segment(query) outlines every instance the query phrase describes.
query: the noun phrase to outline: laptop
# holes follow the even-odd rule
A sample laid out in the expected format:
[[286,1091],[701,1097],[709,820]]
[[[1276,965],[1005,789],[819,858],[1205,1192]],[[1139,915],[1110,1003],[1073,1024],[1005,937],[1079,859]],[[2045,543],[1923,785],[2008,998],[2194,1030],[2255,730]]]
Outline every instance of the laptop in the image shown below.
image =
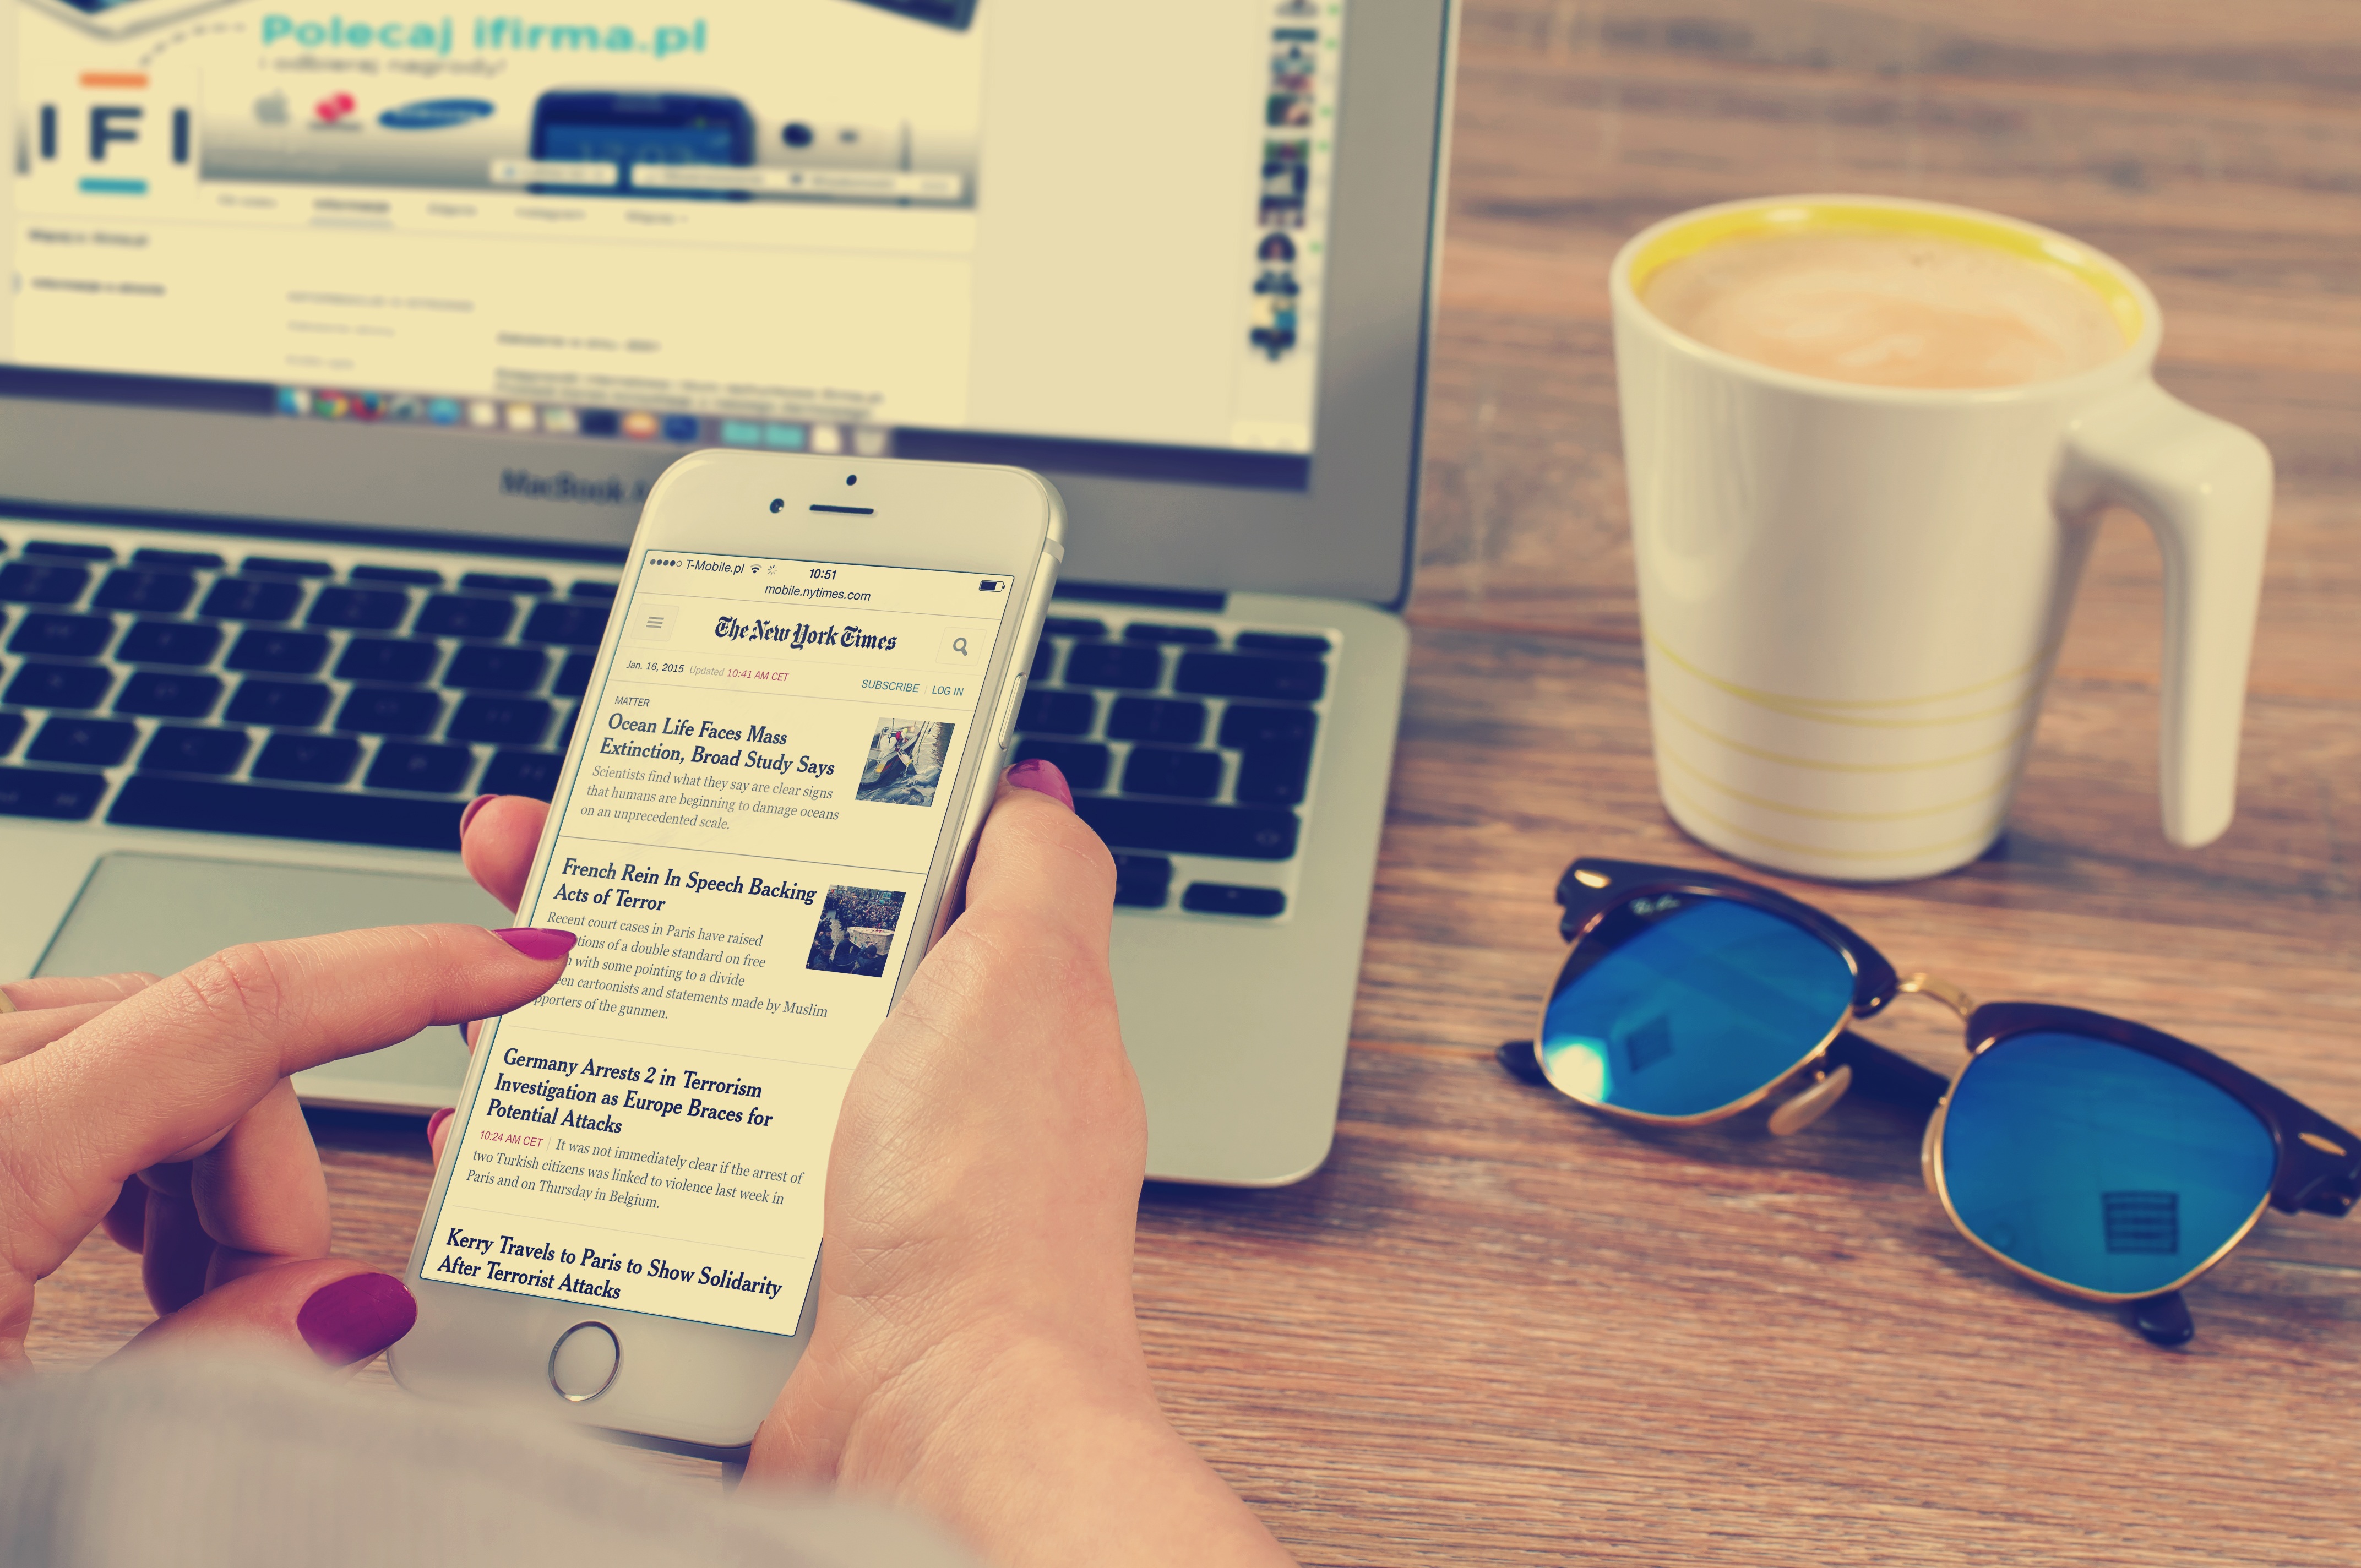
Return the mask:
[[[1053,759],[1119,866],[1114,951],[1124,1031],[1148,1103],[1152,1177],[1256,1187],[1304,1178],[1331,1147],[1404,674],[1422,390],[1449,83],[1448,0],[1245,0],[1115,7],[1074,0],[719,0],[691,9],[577,0],[557,15],[376,16],[302,0],[0,0],[0,121],[19,128],[0,210],[15,284],[0,329],[0,972],[169,971],[232,942],[404,921],[507,922],[458,865],[459,813],[480,792],[549,795],[642,497],[681,454],[709,446],[1018,464],[1050,476],[1071,514],[1066,571],[1018,720],[1018,754]],[[453,1102],[465,1050],[448,1027],[297,1078],[310,1105],[420,1113]]]

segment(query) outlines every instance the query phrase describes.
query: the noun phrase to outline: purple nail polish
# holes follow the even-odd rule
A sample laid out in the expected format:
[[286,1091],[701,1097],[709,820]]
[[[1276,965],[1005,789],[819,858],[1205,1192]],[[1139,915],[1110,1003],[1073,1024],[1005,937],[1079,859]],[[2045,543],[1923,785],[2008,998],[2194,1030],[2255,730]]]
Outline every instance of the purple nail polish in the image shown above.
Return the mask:
[[488,794],[476,796],[465,808],[459,822],[459,835],[462,840],[472,819],[487,804],[498,797],[494,795]]
[[1057,800],[1071,810],[1073,804],[1071,789],[1060,770],[1045,759],[1035,758],[1020,762],[1008,770],[1006,780],[1014,786],[1038,792]]
[[305,1343],[328,1365],[344,1366],[366,1360],[400,1340],[416,1321],[416,1302],[400,1279],[388,1274],[368,1272],[350,1276],[316,1290],[300,1309],[295,1324]]
[[577,936],[573,932],[550,928],[517,927],[495,930],[493,934],[530,959],[545,961],[565,958],[576,943]]
[[444,1107],[434,1112],[430,1116],[425,1126],[425,1134],[431,1148],[435,1135],[442,1126],[455,1113],[455,1107]]

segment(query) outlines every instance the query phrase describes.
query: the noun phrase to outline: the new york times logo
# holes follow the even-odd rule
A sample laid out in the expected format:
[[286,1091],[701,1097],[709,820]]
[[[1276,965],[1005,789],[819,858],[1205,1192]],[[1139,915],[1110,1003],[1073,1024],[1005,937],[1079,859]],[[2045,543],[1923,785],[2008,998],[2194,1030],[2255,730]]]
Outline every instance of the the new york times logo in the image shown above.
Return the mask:
[[792,652],[813,646],[889,652],[896,647],[898,639],[895,635],[872,633],[851,624],[817,628],[801,620],[792,626],[762,619],[744,620],[725,612],[715,622],[713,636],[726,641],[757,641],[785,643]]
[[650,487],[646,481],[627,481],[618,475],[590,479],[567,471],[539,475],[524,468],[511,467],[502,469],[500,486],[502,496],[520,499],[606,506],[635,505],[644,501]]

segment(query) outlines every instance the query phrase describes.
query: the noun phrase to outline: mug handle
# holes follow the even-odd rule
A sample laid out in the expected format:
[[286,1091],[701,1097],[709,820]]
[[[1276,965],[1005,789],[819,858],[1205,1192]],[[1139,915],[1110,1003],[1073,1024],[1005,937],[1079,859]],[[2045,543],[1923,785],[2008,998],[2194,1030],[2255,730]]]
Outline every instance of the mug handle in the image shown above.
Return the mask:
[[2259,439],[2239,427],[2196,411],[2146,379],[2083,413],[2069,429],[2059,491],[2061,516],[2076,517],[2110,499],[2127,505],[2149,523],[2161,554],[2165,616],[2161,688],[2160,794],[2165,837],[2177,847],[2197,849],[2218,839],[2233,819],[2245,695],[2274,487],[2273,459]]

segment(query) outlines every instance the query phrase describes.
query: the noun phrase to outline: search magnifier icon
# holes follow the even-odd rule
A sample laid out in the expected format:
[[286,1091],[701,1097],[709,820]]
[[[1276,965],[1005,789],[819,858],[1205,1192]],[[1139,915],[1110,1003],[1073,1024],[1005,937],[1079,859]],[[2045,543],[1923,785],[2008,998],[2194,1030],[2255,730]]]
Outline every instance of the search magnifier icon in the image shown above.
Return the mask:
[[951,650],[958,655],[963,657],[968,656],[969,652],[968,640],[963,637],[956,637],[951,640]]

